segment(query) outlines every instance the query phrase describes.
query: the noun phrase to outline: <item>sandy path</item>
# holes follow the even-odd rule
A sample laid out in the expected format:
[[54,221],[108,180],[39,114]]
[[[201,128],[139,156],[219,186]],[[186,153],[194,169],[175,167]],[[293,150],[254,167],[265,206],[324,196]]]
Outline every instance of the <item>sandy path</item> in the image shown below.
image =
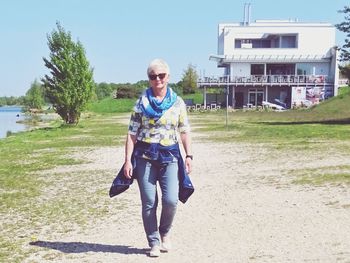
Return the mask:
[[[350,262],[350,190],[348,186],[312,186],[291,184],[293,179],[288,172],[292,169],[334,165],[350,165],[350,157],[337,152],[331,157],[325,153],[317,153],[317,158],[312,154],[300,157],[290,152],[275,152],[264,147],[238,143],[226,144],[203,143],[195,140],[193,144],[195,160],[192,178],[197,190],[185,205],[179,204],[178,211],[172,233],[172,237],[174,248],[170,253],[162,254],[159,260],[147,257],[147,245],[141,222],[139,197],[136,183],[125,194],[109,200],[111,210],[115,210],[111,217],[90,226],[85,232],[61,234],[51,233],[50,239],[40,235],[37,239],[45,241],[37,253],[30,256],[26,262],[191,262],[334,262]],[[74,169],[108,170],[114,173],[121,165],[123,148],[106,148],[89,151],[83,157],[93,162],[75,167]],[[105,184],[108,189],[111,178],[107,178]]]

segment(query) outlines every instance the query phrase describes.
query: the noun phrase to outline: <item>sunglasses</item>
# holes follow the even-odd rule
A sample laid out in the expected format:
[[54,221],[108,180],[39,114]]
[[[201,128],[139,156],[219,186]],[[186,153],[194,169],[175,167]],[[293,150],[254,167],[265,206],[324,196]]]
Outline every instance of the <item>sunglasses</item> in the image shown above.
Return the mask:
[[157,78],[157,77],[161,80],[162,80],[166,77],[166,73],[161,73],[159,74],[150,74],[149,77],[150,80],[156,80]]

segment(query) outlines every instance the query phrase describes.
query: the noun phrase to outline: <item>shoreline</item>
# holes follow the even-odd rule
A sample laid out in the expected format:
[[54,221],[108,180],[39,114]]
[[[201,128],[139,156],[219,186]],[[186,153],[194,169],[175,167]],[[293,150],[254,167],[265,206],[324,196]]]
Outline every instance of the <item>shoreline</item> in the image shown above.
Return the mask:
[[28,132],[34,129],[46,127],[49,127],[51,122],[55,120],[59,117],[56,113],[31,113],[22,111],[22,107],[16,106],[7,106],[6,110],[0,111],[0,120],[4,126],[1,127],[0,132],[0,139],[6,139],[9,135],[21,132]]
[[24,118],[24,114],[22,111],[22,107],[20,106],[1,106],[0,109],[0,121],[2,125],[1,124],[0,133],[0,139],[4,139],[4,138],[8,137],[8,134],[24,131],[26,130],[26,128],[24,124],[18,123],[18,121]]

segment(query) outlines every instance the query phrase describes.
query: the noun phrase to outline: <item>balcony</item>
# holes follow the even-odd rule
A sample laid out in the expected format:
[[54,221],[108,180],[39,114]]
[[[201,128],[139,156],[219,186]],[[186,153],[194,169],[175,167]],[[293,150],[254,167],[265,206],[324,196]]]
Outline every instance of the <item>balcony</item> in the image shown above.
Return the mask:
[[309,86],[312,85],[314,86],[333,85],[333,79],[326,75],[251,75],[247,76],[233,76],[210,77],[202,77],[198,79],[197,84],[198,87],[211,86],[223,86],[232,85],[236,86],[249,85],[259,85],[264,86],[268,85],[272,86],[276,85],[280,86],[284,85],[293,86],[298,86],[305,85]]

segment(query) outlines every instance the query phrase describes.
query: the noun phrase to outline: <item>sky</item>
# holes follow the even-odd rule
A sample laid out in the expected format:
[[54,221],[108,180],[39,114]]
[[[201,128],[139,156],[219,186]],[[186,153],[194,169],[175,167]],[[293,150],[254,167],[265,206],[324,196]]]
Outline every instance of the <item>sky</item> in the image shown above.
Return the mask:
[[[74,41],[80,41],[84,46],[87,58],[94,71],[94,82],[121,83],[132,83],[147,79],[146,70],[150,61],[155,58],[162,58],[169,63],[171,74],[170,82],[176,83],[181,80],[184,72],[190,64],[195,67],[199,75],[223,75],[223,70],[217,68],[215,62],[209,60],[209,55],[217,53],[217,33],[219,23],[243,22],[244,3],[251,3],[251,22],[260,19],[297,19],[301,22],[328,22],[334,24],[344,21],[344,14],[336,12],[349,4],[349,0],[214,0],[168,0],[59,0],[0,0],[0,96],[23,96],[35,80],[40,80],[44,75],[50,73],[44,65],[43,57],[49,58],[49,50],[47,44],[47,35],[57,29],[56,24],[58,20],[65,30],[70,32]],[[338,45],[344,44],[345,35],[337,30],[336,40]]]

